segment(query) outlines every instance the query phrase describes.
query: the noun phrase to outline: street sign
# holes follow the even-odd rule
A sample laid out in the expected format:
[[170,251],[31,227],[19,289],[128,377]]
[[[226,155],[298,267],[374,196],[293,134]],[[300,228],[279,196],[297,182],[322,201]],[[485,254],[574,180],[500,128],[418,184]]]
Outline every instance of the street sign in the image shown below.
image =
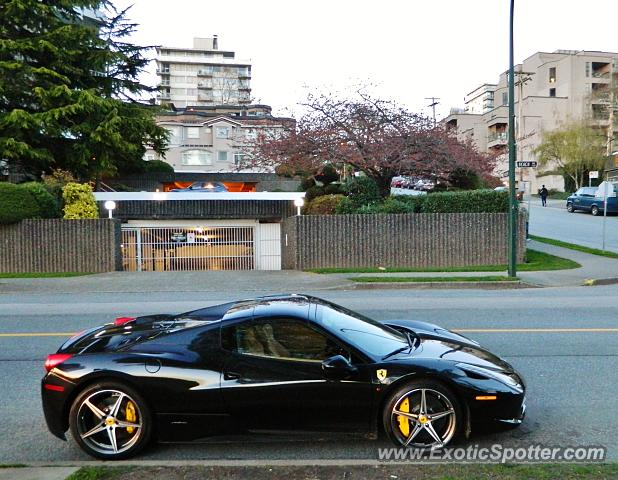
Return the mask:
[[535,168],[538,166],[538,162],[536,161],[517,161],[516,163],[516,167],[519,168]]
[[599,177],[599,171],[590,171],[589,174],[589,178],[592,179],[598,179]]

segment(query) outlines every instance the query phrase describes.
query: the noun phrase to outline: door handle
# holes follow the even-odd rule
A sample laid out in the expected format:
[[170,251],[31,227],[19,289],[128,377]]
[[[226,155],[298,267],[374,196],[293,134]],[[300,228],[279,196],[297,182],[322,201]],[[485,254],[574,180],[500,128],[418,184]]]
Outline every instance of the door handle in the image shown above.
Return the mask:
[[235,380],[240,378],[242,376],[238,373],[234,372],[225,372],[224,375],[224,380]]

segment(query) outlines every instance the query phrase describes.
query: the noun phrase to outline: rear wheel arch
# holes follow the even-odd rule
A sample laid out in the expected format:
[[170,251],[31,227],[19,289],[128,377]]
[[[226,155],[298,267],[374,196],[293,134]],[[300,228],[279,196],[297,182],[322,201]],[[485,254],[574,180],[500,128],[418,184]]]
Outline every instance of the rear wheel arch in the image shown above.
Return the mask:
[[[98,383],[112,382],[121,384],[139,392],[139,388],[132,382],[128,376],[112,372],[97,372],[85,378],[75,387],[66,401],[63,408],[63,426],[65,429],[65,433],[69,428],[69,417],[72,406],[78,396],[85,390]],[[152,409],[150,403],[146,398],[144,400],[152,413]]]

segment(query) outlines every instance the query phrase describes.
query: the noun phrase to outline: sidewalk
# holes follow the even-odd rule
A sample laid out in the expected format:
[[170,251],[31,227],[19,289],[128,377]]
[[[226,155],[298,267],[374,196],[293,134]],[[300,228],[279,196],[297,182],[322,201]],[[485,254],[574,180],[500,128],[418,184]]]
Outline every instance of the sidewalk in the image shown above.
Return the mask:
[[[419,288],[428,285],[411,283],[386,285],[361,284],[351,281],[352,277],[372,276],[423,277],[467,277],[507,275],[507,271],[489,272],[425,272],[320,274],[298,271],[284,270],[279,271],[206,271],[172,272],[115,272],[75,277],[0,279],[0,294],[31,293],[66,293],[77,294],[90,292],[97,293],[188,292],[220,292],[235,291],[263,293],[310,292],[329,290],[392,288]],[[618,284],[618,260],[584,253],[530,240],[526,247],[573,260],[581,264],[581,268],[569,270],[526,272],[518,272],[518,276],[527,284],[548,287],[573,286],[584,285],[587,280],[616,278]],[[474,282],[456,284],[448,284],[450,288],[475,288]],[[440,288],[440,284],[434,283],[432,288]],[[475,285],[484,288],[488,285]]]
[[534,285],[541,286],[574,286],[583,285],[589,280],[605,280],[610,279],[610,283],[618,283],[618,259],[614,259],[590,254],[535,241],[528,241],[526,247],[532,249],[578,262],[582,267],[577,269],[548,271],[526,272],[519,272],[518,275],[524,282]]

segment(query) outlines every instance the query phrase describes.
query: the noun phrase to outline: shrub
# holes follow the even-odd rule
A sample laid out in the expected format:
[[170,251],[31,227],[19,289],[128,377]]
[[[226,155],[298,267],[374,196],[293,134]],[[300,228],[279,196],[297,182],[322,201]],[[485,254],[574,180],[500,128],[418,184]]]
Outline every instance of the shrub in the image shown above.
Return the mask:
[[299,191],[306,191],[312,187],[316,186],[314,179],[312,176],[308,176],[310,177],[303,177],[300,182]]
[[36,200],[29,190],[18,185],[10,183],[0,183],[0,224],[4,224],[15,223],[23,219],[40,218],[40,212],[38,204]]
[[310,215],[331,215],[336,213],[337,207],[340,202],[345,198],[343,195],[324,195],[316,198],[311,201],[305,208],[305,214]]
[[380,213],[396,214],[409,213],[414,213],[415,209],[415,205],[411,202],[409,202],[395,198],[389,197],[382,203],[377,205]]
[[507,192],[498,192],[491,190],[471,190],[473,191],[449,192],[433,193],[428,195],[423,203],[422,212],[427,213],[499,213],[508,212],[508,196]]
[[452,187],[463,190],[473,190],[481,188],[482,184],[481,179],[477,173],[467,169],[463,168],[455,168],[450,174],[448,178],[448,182]]
[[38,206],[40,218],[61,218],[61,213],[58,202],[54,196],[45,188],[44,184],[37,182],[29,182],[18,185],[19,187],[28,191],[34,198]]
[[334,195],[343,194],[344,192],[342,185],[339,183],[330,183],[324,187],[324,190],[325,194],[330,195]]
[[315,175],[315,179],[325,185],[327,185],[331,183],[339,180],[339,174],[335,167],[331,164],[327,164],[323,167],[321,172]]
[[98,218],[99,214],[95,199],[89,184],[69,183],[63,188],[64,210],[64,219],[81,219]]
[[144,167],[144,172],[149,173],[174,173],[174,167],[165,161],[157,160],[146,161]]
[[349,214],[356,213],[356,207],[353,202],[349,197],[343,197],[334,210],[336,214]]
[[308,202],[312,201],[314,198],[325,195],[325,191],[324,187],[314,186],[312,186],[306,190],[305,200]]
[[361,214],[372,214],[385,213],[381,211],[381,205],[375,204],[376,203],[372,204],[364,205],[358,208],[354,213]]
[[58,205],[62,205],[62,190],[65,185],[72,182],[76,182],[76,181],[71,172],[60,169],[56,169],[51,174],[43,176],[43,183],[45,187],[56,199]]
[[357,208],[362,206],[371,204],[377,202],[381,199],[379,188],[374,180],[365,176],[361,176],[359,177],[353,177],[349,178],[344,185],[344,190]]
[[412,207],[409,213],[418,213],[422,212],[423,208],[427,195],[398,195],[396,196],[392,196],[387,199],[397,200],[399,202],[403,202]]

